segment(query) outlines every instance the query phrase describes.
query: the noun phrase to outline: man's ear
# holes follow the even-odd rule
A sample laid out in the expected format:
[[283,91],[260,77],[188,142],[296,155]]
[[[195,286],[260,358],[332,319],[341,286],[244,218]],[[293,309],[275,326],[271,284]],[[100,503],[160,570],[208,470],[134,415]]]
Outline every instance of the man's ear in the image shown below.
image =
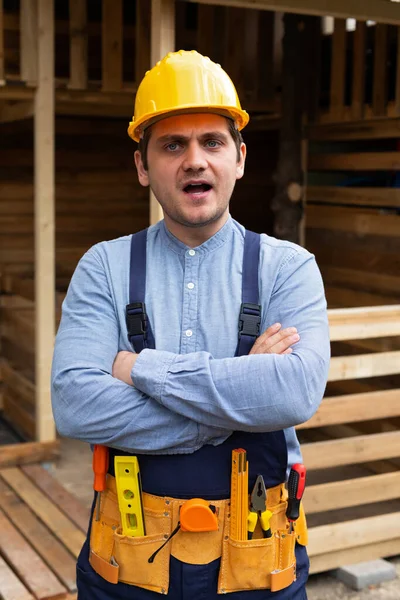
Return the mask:
[[236,179],[240,179],[242,178],[244,173],[245,161],[247,152],[246,145],[242,142],[240,149],[240,158],[238,162],[237,161],[236,174]]
[[149,186],[149,179],[148,172],[144,167],[142,159],[141,154],[138,149],[136,150],[134,155],[135,163],[138,175],[138,179],[140,184],[145,187]]

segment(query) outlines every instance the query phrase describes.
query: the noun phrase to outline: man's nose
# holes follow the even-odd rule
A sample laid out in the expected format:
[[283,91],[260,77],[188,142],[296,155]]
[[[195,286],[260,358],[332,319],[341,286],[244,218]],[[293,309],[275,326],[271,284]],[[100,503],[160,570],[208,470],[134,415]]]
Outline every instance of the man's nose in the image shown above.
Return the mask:
[[195,143],[190,143],[187,147],[184,157],[184,160],[182,166],[185,171],[189,170],[193,170],[197,171],[200,170],[204,170],[207,166],[207,162],[205,153],[203,148],[199,144]]

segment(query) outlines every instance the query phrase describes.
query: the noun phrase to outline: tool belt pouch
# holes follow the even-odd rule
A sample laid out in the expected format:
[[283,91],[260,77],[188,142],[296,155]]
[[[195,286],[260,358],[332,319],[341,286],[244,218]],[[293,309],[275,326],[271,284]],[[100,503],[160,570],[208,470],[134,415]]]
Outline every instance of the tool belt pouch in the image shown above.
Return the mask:
[[154,510],[144,507],[144,516],[146,527],[146,535],[138,537],[126,536],[122,534],[117,497],[114,491],[108,489],[102,493],[101,502],[100,520],[96,521],[94,512],[91,529],[90,544],[90,563],[92,567],[98,574],[111,583],[123,582],[163,594],[167,593],[169,585],[170,544],[166,544],[158,554],[154,562],[150,563],[149,558],[165,541],[171,533],[172,514],[167,505],[164,510]]
[[295,547],[296,539],[300,543],[306,540],[306,524],[303,510],[296,524],[301,534],[296,529],[290,534],[286,517],[287,502],[282,502],[277,505],[267,507],[273,514],[271,521],[272,538],[264,538],[258,525],[251,540],[243,541],[233,539],[230,534],[230,513],[226,510],[221,562],[218,584],[218,594],[240,591],[262,589],[271,589],[271,591],[279,591],[291,585],[296,580],[296,570]]

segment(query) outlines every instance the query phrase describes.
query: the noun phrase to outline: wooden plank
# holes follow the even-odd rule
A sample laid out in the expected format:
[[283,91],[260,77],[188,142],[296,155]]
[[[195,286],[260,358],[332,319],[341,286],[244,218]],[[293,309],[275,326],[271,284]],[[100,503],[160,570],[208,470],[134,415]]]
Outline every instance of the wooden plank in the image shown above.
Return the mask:
[[[57,576],[66,588],[71,592],[76,591],[76,561],[57,538],[52,535],[48,530],[35,516],[30,510],[6,484],[0,479],[0,507],[5,514],[22,536],[26,538],[36,551],[41,558],[52,570]],[[0,595],[1,593],[1,583],[0,585]]]
[[18,468],[9,468],[0,470],[1,476],[11,487],[20,498],[22,498],[31,509],[64,544],[76,559],[78,556],[86,536],[47,498],[43,494]]
[[[259,13],[258,46],[257,57],[258,73],[256,81],[258,86],[257,97],[259,100],[267,105],[273,105],[275,98],[275,85],[279,70],[281,70],[281,62],[275,71],[275,64],[274,66],[276,55],[274,51],[275,47],[275,37],[277,33],[275,30],[276,18],[276,14],[263,11]],[[280,58],[282,61],[282,48],[280,39]]]
[[359,464],[377,460],[392,458],[400,456],[400,431],[375,434],[356,436],[349,438],[302,444],[303,461],[307,465],[307,470],[313,470],[322,469],[344,465]]
[[358,394],[348,394],[340,396],[330,397],[324,398],[316,414],[308,421],[297,426],[296,429],[307,429],[311,428],[337,424],[378,419],[388,418],[396,416],[400,416],[400,389],[391,389],[389,390],[376,391]]
[[355,122],[351,121],[332,124],[313,124],[306,127],[306,134],[309,140],[316,140],[323,141],[334,140],[383,139],[398,138],[400,135],[400,118],[395,118],[385,119],[375,119],[359,121]]
[[3,86],[5,83],[5,77],[4,56],[4,19],[3,4],[3,0],[0,0],[0,86]]
[[400,350],[398,351],[376,353],[342,357],[335,357],[331,359],[329,372],[328,381],[332,381],[348,379],[365,378],[395,374],[400,373]]
[[383,274],[352,269],[321,265],[321,270],[324,281],[326,284],[341,285],[356,288],[358,287],[362,290],[367,290],[378,293],[387,293],[400,298],[400,274],[397,276]]
[[[162,59],[167,53],[175,50],[175,4],[174,0],[151,0],[151,65],[155,65],[157,61]],[[160,205],[150,190],[150,225],[154,224],[163,218],[163,212]]]
[[353,289],[349,289],[341,287],[337,287],[326,285],[325,290],[329,308],[335,309],[338,308],[363,307],[387,305],[396,305],[398,302],[398,297],[395,297],[357,291]]
[[33,118],[34,106],[33,101],[23,101],[17,102],[7,101],[0,106],[0,123],[8,123],[21,120]]
[[87,47],[88,43],[87,22],[87,13],[86,0],[69,0],[69,15],[70,37],[70,73],[68,87],[71,89],[83,89],[87,88],[88,72],[88,62]]
[[30,85],[36,84],[38,77],[38,0],[20,0],[20,73],[21,79]]
[[388,57],[388,29],[387,25],[378,23],[375,27],[374,61],[373,78],[373,93],[372,106],[374,116],[382,116],[386,114],[387,94],[387,81],[388,71],[387,67]]
[[55,170],[54,127],[54,4],[51,0],[38,0],[38,29],[40,33],[38,40],[38,87],[35,98],[34,141],[34,192],[35,214],[34,222],[35,240],[35,296],[36,300],[35,321],[35,346],[36,366],[35,371],[36,393],[36,436],[38,441],[51,441],[55,439],[55,426],[52,414],[51,403],[50,380],[55,331],[55,226],[54,205],[55,201],[54,186]]
[[400,235],[400,216],[395,214],[380,214],[380,212],[370,209],[335,207],[309,205],[307,208],[307,220],[306,224],[307,228],[316,229],[325,229],[335,231],[351,232],[359,236],[373,235],[398,238]]
[[136,25],[135,48],[135,80],[137,87],[147,71],[151,68],[150,55],[151,25],[151,12],[150,14],[151,5],[148,0],[136,0]]
[[12,524],[8,520],[0,509],[0,529],[2,533],[0,540],[0,552],[11,565],[25,585],[34,595],[37,600],[43,600],[51,598],[55,600],[65,598],[66,588],[60,583],[52,572]]
[[356,25],[356,29],[354,33],[353,54],[353,72],[351,114],[353,120],[363,119],[364,107],[365,78],[366,62],[366,22],[357,21]]
[[396,76],[395,87],[395,108],[396,114],[400,114],[400,27],[397,30],[397,50],[396,73],[395,78]]
[[349,187],[327,186],[307,186],[307,203],[311,203],[316,202],[326,204],[353,205],[361,206],[390,207],[400,207],[400,188],[365,188]]
[[399,471],[341,481],[337,481],[316,485],[307,486],[305,490],[303,502],[306,514],[312,514],[349,507],[364,505],[396,499],[400,498],[400,471]]
[[215,7],[206,5],[198,5],[198,17],[197,34],[196,32],[197,48],[198,52],[215,60],[214,55],[214,45],[215,35],[214,31],[215,25]]
[[376,543],[400,537],[400,513],[397,512],[360,519],[315,527],[310,530],[310,536],[308,548],[308,553],[310,557],[320,554],[326,553],[327,547],[327,540],[329,540],[329,551],[332,552],[349,548],[353,548],[367,544]]
[[60,483],[38,464],[22,466],[21,470],[61,509],[85,534],[88,527],[90,512],[79,500],[65,489]]
[[395,3],[387,2],[382,2],[382,0],[368,0],[368,3],[364,2],[360,3],[359,0],[326,0],[322,3],[321,0],[187,0],[190,2],[247,8],[252,8],[262,10],[269,10],[289,12],[300,14],[310,14],[324,16],[331,16],[339,18],[354,18],[360,20],[370,20],[397,25],[400,24],[400,18],[398,8]]
[[33,440],[35,436],[36,425],[35,421],[35,417],[32,411],[22,404],[20,401],[9,389],[5,388],[3,391],[3,398],[4,412],[5,416],[22,435],[22,437],[28,440]]
[[123,58],[122,53],[123,11],[122,0],[102,0],[102,91],[116,91],[122,88],[123,75],[122,62]]
[[[400,545],[400,538],[392,539],[387,541],[375,542],[371,544],[365,544],[344,550],[339,550],[335,552],[327,552],[312,557],[310,561],[310,573],[313,574],[323,572],[341,567],[344,565],[367,561],[385,557],[396,556]],[[312,537],[312,528],[310,531]],[[328,545],[327,550],[330,550]]]
[[328,171],[332,170],[357,171],[384,170],[400,170],[400,152],[353,152],[351,153],[323,154],[311,154],[309,157],[309,171],[315,171],[324,170]]
[[0,555],[0,592],[2,600],[35,600],[34,598],[7,564]]
[[29,442],[18,444],[6,445],[0,446],[0,468],[10,467],[16,465],[27,464],[44,461],[45,462],[55,460],[59,455],[59,441],[54,441],[50,442]]
[[3,384],[10,389],[15,396],[22,398],[25,403],[34,406],[35,392],[35,388],[34,384],[21,373],[12,368],[12,367],[7,361],[3,361],[2,366]]
[[328,313],[331,341],[335,341],[372,338],[400,335],[400,305],[386,306],[359,308],[339,309],[329,310]]
[[331,70],[330,93],[330,115],[332,120],[341,120],[343,115],[344,105],[346,66],[346,21],[342,19],[335,19],[334,26],[334,30],[332,38],[332,53]]

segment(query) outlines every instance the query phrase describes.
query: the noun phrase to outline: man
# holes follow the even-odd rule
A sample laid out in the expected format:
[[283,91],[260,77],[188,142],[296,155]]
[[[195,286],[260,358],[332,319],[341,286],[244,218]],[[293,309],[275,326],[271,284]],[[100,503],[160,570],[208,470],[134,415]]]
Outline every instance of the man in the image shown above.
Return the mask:
[[[134,117],[128,132],[139,144],[135,159],[140,184],[150,186],[162,208],[165,219],[141,233],[98,244],[83,256],[71,281],[56,342],[53,367],[53,410],[59,432],[64,435],[108,447],[110,458],[106,489],[101,496],[98,515],[92,517],[87,540],[78,559],[79,600],[148,599],[164,594],[174,600],[215,599],[225,592],[240,600],[304,600],[308,568],[305,521],[302,512],[293,532],[286,519],[287,495],[283,485],[292,464],[302,462],[294,425],[308,420],[316,410],[324,393],[329,361],[329,337],[323,284],[313,256],[295,244],[249,233],[229,215],[229,202],[236,180],[243,177],[246,151],[240,131],[248,122],[248,114],[242,110],[232,82],[220,66],[194,52],[171,53],[147,73],[137,92]],[[245,448],[249,464],[249,493],[260,474],[266,485],[266,506],[272,514],[269,531],[259,529],[248,542],[234,536],[230,500],[232,450]],[[123,536],[116,494],[114,456],[137,455],[143,484],[145,536]],[[200,532],[183,530],[183,510],[193,498],[202,498],[218,524]]]

